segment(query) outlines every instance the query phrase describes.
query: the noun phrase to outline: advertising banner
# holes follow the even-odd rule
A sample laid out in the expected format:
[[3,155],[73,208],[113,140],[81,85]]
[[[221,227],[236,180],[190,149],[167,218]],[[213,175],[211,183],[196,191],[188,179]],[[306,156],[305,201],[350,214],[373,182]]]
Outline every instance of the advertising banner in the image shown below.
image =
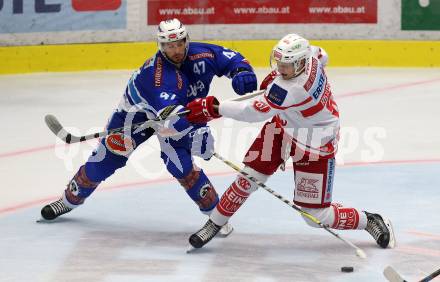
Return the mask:
[[88,0],[0,0],[0,33],[26,33],[37,32],[60,31],[97,30],[120,29],[126,28],[127,8],[126,0],[96,0],[92,1]]
[[182,1],[180,0],[148,0],[147,7],[148,11],[147,22],[148,25],[156,25],[162,20],[176,17],[186,24],[244,24],[267,23],[377,23],[377,0],[296,0],[284,1],[262,0],[243,0],[239,1],[221,0],[207,0],[203,1],[191,0]]
[[402,0],[402,30],[440,30],[440,1],[436,0]]

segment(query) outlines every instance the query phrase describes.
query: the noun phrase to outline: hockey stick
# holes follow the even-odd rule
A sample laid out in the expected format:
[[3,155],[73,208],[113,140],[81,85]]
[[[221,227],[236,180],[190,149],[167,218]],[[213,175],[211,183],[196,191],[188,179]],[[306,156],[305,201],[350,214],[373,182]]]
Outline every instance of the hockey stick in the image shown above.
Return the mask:
[[276,192],[258,180],[242,170],[236,165],[227,160],[215,152],[213,155],[220,160],[250,180],[255,183],[259,186],[297,211],[302,215],[306,217],[327,231],[331,234],[345,243],[356,250],[356,255],[361,258],[364,259],[367,257],[364,251],[346,239],[342,237],[337,233],[332,230],[326,225],[322,223],[315,217],[309,213],[305,212],[299,207]]
[[[45,123],[54,134],[63,141],[68,144],[81,142],[97,138],[106,136],[114,133],[118,133],[123,132],[126,130],[139,130],[140,131],[153,125],[157,122],[165,120],[159,117],[154,119],[149,120],[145,122],[135,123],[130,126],[117,128],[103,131],[81,136],[76,136],[69,132],[65,129],[54,115],[49,114],[45,116]],[[261,90],[236,98],[230,100],[232,101],[241,101],[253,98],[257,96],[262,94],[265,90]],[[182,116],[190,112],[186,109],[185,111],[179,112],[173,115],[169,115],[168,118],[178,116]]]
[[[135,130],[141,127],[151,127],[154,123],[165,120],[159,117],[157,118],[145,121],[146,122],[135,123],[130,126],[117,128],[103,131],[82,136],[76,136],[72,134],[66,130],[64,128],[55,116],[49,114],[45,116],[45,123],[54,134],[63,141],[68,144],[75,143],[106,136],[114,133],[118,133],[123,132],[126,130]],[[191,111],[185,110],[169,116],[167,117],[181,116],[185,115]]]
[[[388,266],[384,269],[383,273],[387,280],[391,282],[409,282],[403,278],[395,269],[390,266]],[[427,276],[418,282],[427,282],[432,280],[439,275],[440,275],[440,269],[439,269]]]

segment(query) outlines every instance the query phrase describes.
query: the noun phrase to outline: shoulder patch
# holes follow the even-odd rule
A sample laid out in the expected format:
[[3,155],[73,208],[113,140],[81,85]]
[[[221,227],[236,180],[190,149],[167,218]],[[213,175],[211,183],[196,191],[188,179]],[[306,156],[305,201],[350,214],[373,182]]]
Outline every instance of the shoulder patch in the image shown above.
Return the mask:
[[280,106],[282,105],[287,95],[288,91],[282,88],[276,84],[273,84],[269,91],[269,94],[267,95],[267,99],[274,104]]
[[213,53],[209,52],[205,52],[201,53],[190,55],[188,57],[190,61],[194,61],[195,60],[205,58],[213,58],[215,57]]
[[255,101],[254,101],[253,105],[254,109],[260,112],[265,113],[269,112],[270,110],[270,106],[263,102],[257,100]]
[[179,72],[176,68],[176,72],[177,86],[179,90],[181,90],[183,86],[183,80],[180,74],[180,70]]

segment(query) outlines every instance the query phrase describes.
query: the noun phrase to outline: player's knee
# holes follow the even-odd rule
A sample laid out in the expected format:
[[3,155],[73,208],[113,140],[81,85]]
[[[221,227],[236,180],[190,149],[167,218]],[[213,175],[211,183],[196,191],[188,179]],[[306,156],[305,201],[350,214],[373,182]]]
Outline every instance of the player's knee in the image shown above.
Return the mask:
[[88,176],[91,180],[95,182],[99,182],[103,181],[113,174],[116,170],[126,165],[128,159],[124,156],[116,154],[108,150],[103,141],[93,153],[88,160],[85,165],[85,170]]
[[190,173],[183,178],[178,179],[179,183],[184,187],[187,193],[194,202],[198,205],[200,210],[204,213],[209,214],[218,202],[219,198],[217,193],[207,177],[204,173],[203,170],[193,169]]
[[[333,208],[329,207],[323,208],[304,208],[303,206],[302,210],[308,213],[320,221],[322,224],[331,226],[333,223],[334,219],[334,215]],[[302,216],[303,218],[307,224],[313,227],[320,228],[320,226],[316,223],[307,217],[303,215]]]
[[94,182],[88,177],[86,173],[85,166],[81,166],[78,171],[69,183],[65,190],[64,197],[67,203],[71,205],[72,208],[78,205],[82,205],[86,198],[90,196],[96,188],[100,182]]
[[103,141],[104,144],[108,151],[118,156],[122,156],[126,158],[128,158],[135,149],[136,148],[136,144],[134,140],[131,136],[127,136],[122,133],[114,133],[107,136],[106,137]]

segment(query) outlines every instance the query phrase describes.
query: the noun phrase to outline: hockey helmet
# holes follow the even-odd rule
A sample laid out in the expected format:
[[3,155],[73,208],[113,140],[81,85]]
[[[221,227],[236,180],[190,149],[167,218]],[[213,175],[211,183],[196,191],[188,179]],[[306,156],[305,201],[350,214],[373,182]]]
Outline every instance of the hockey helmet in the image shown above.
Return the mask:
[[302,37],[296,34],[288,34],[281,39],[274,47],[271,53],[270,62],[271,67],[274,69],[276,68],[278,62],[285,63],[289,63],[293,64],[294,68],[294,76],[299,75],[304,69],[308,59],[311,55],[311,49],[310,45],[308,41]]
[[158,45],[159,49],[165,57],[164,48],[164,44],[169,42],[173,42],[181,40],[185,40],[186,48],[186,54],[189,46],[189,36],[187,31],[185,27],[178,19],[174,18],[175,19],[170,19],[161,21],[158,27],[157,37]]

